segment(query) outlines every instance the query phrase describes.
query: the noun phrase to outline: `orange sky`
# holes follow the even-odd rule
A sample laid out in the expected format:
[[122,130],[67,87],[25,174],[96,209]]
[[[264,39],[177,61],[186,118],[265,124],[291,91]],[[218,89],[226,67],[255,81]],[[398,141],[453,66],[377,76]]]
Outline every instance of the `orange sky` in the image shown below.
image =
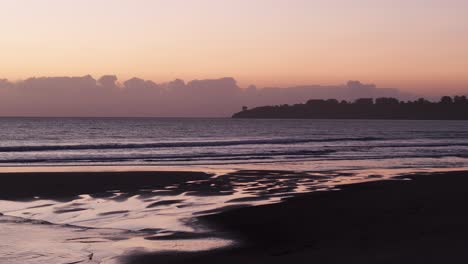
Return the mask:
[[176,78],[191,79],[214,78],[225,76],[235,77],[243,87],[253,82],[259,86],[287,86],[299,84],[339,84],[351,79],[374,83],[380,86],[400,87],[409,91],[431,93],[435,90],[468,91],[468,1],[464,0],[300,0],[82,0],[2,0],[0,4],[0,77],[13,80],[36,76],[86,75],[116,74],[122,79],[136,76],[161,82]]

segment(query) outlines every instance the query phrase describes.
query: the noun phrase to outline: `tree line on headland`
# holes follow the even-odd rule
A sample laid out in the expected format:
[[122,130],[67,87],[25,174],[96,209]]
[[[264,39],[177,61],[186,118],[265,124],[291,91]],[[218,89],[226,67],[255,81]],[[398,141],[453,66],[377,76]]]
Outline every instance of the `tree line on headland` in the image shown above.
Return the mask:
[[370,98],[364,98],[358,99],[353,102],[344,101],[339,101],[335,99],[322,100],[316,99],[309,100],[305,104],[265,106],[248,109],[244,106],[242,111],[233,115],[233,118],[274,118],[319,119],[391,119],[414,120],[468,120],[468,100],[466,96],[453,96],[455,97],[443,96],[439,102],[432,102],[423,98],[413,101],[400,101],[395,98],[386,97],[374,99]]

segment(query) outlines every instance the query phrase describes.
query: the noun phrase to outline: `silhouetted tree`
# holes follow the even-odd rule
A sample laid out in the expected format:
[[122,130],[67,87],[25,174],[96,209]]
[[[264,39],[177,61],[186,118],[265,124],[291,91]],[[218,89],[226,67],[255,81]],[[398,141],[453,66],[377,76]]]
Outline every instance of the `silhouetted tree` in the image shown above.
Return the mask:
[[361,99],[357,99],[355,102],[355,104],[360,105],[372,105],[374,102],[372,98],[359,98]]
[[448,96],[443,96],[440,101],[440,103],[445,104],[452,104],[453,102],[452,98]]
[[468,102],[467,97],[465,96],[455,96],[454,99],[454,103],[457,104],[467,104]]
[[379,105],[398,105],[399,103],[399,101],[397,99],[393,98],[377,98],[376,100],[376,104]]

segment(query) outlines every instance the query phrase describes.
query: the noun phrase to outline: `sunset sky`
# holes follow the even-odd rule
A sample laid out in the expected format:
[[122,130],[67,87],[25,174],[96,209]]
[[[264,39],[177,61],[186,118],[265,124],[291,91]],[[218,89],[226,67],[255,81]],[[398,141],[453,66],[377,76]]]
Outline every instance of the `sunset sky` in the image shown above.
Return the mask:
[[69,76],[115,74],[123,79],[135,76],[161,82],[176,78],[191,79],[215,78],[229,76],[236,78],[242,87],[253,83],[259,86],[287,86],[303,84],[340,84],[350,79],[377,84],[381,87],[397,87],[410,91],[430,91],[436,88],[451,91],[468,91],[468,1],[464,0],[169,0],[0,0],[0,77],[15,80],[36,76]]

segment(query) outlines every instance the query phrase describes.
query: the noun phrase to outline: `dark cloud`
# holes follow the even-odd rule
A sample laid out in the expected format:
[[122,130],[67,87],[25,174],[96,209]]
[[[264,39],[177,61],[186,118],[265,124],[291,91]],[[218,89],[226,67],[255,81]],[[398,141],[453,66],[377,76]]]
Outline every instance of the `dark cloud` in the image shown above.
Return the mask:
[[107,88],[115,88],[117,87],[117,83],[116,83],[118,79],[117,78],[115,75],[103,75],[98,81],[98,82],[102,87]]
[[234,78],[227,78],[204,80],[194,80],[187,83],[179,79],[167,83],[157,84],[155,82],[138,78],[133,78],[120,84],[116,76],[112,75],[103,76],[97,80],[88,75],[81,77],[49,77],[31,78],[14,83],[4,79],[0,79],[0,116],[160,116],[219,117],[228,116],[240,110],[243,105],[253,107],[263,105],[286,104],[302,103],[310,99],[326,99],[331,98],[351,100],[362,97],[395,97],[401,99],[413,99],[411,95],[406,95],[395,89],[384,89],[357,81],[351,81],[344,85],[336,86],[301,86],[286,88],[258,88],[252,85],[244,89],[240,88]]

